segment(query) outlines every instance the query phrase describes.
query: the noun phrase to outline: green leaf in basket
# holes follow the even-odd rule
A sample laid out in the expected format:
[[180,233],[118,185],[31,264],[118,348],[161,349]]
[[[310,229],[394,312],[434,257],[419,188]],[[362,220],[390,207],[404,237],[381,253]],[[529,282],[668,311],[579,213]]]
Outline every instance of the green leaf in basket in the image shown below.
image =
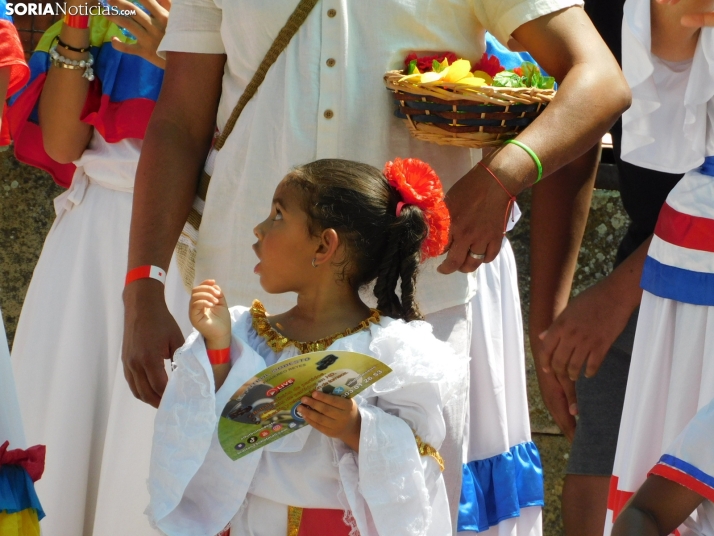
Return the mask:
[[416,74],[420,74],[420,73],[417,67],[417,60],[413,60],[411,61],[410,61],[407,74],[409,75]]
[[501,71],[494,76],[493,81],[493,86],[500,87],[510,87],[515,88],[524,86],[523,82],[520,76],[514,72],[508,71]]
[[537,87],[541,89],[553,89],[555,85],[555,81],[554,77],[550,76],[542,76],[541,74],[539,83]]
[[444,58],[443,62],[438,62],[437,60],[433,60],[432,67],[433,72],[439,73],[443,71],[448,67],[449,67],[449,63],[447,58]]
[[526,61],[521,64],[522,75],[525,79],[525,85],[531,87],[536,87],[537,79],[542,76],[539,67],[535,64],[531,62]]

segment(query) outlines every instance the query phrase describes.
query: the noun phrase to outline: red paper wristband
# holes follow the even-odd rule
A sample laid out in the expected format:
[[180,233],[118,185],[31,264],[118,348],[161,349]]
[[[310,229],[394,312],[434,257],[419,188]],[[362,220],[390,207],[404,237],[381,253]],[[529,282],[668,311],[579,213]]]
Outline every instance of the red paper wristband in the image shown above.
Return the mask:
[[230,363],[230,347],[220,349],[207,349],[208,358],[211,365],[221,365]]
[[68,26],[77,29],[85,29],[89,28],[89,15],[83,15],[77,14],[73,15],[69,13],[66,13],[63,20],[63,23]]
[[160,267],[149,265],[143,265],[145,266],[140,266],[129,271],[126,276],[125,282],[125,286],[136,280],[146,278],[151,278],[159,281],[164,285],[166,281],[166,271]]

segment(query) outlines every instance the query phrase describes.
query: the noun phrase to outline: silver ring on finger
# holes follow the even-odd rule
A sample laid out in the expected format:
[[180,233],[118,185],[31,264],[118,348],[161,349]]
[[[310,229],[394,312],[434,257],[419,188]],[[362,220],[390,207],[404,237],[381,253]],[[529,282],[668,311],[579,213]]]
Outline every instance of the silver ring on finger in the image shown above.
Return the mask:
[[475,253],[469,249],[468,254],[471,258],[478,260],[483,260],[486,258],[486,254],[479,254]]

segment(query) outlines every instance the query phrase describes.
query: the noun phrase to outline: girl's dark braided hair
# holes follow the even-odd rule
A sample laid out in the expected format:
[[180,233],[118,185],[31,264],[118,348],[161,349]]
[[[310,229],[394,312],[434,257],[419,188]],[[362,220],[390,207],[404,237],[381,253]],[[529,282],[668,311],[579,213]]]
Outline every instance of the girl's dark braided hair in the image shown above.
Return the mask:
[[[409,321],[423,318],[415,299],[416,279],[421,259],[423,243],[429,233],[428,216],[415,204],[403,204],[398,211],[396,206],[403,201],[402,195],[393,187],[379,170],[369,165],[340,159],[323,159],[298,167],[288,174],[286,182],[299,188],[303,198],[303,207],[307,214],[310,234],[317,235],[325,229],[334,229],[345,246],[346,252],[341,274],[355,290],[376,279],[374,290],[378,303],[377,307],[384,315]],[[396,292],[400,280],[400,297]]]

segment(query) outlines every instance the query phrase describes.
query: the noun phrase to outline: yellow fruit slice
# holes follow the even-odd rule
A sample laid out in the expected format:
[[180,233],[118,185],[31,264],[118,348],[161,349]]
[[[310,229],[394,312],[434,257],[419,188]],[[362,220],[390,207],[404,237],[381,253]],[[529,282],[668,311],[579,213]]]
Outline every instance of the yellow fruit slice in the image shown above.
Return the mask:
[[415,74],[408,75],[401,77],[398,81],[399,83],[406,82],[410,82],[415,84],[419,84],[421,80],[422,73],[413,73]]
[[471,66],[470,62],[467,60],[459,59],[449,66],[448,72],[444,77],[444,82],[456,83],[463,78],[467,77],[470,74]]
[[484,79],[479,77],[473,76],[475,77],[465,78],[459,80],[458,85],[466,85],[474,87],[478,87],[488,85]]
[[442,81],[445,76],[450,72],[448,67],[443,71],[438,73],[434,72],[427,72],[422,74],[420,79],[421,84],[433,84]]
[[493,84],[493,80],[491,76],[487,73],[483,71],[478,70],[473,72],[473,76],[485,80],[486,85],[491,85]]

